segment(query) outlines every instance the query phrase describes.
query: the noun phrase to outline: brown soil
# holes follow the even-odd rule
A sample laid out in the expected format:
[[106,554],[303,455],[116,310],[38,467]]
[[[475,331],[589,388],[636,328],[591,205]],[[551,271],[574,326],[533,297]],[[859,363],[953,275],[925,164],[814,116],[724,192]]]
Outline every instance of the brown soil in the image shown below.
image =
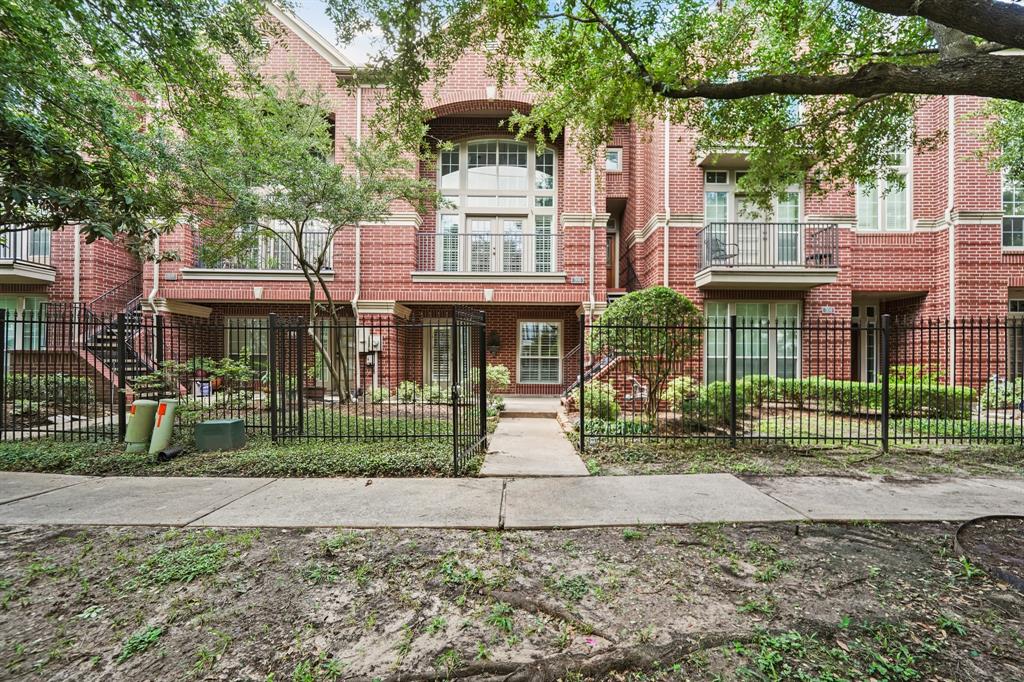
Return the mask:
[[964,525],[958,532],[959,549],[968,560],[987,570],[992,571],[1012,584],[1020,590],[1024,591],[1024,517],[1000,516],[975,520]]
[[264,530],[260,532],[106,528],[0,528],[0,678],[48,680],[286,680],[471,678],[476,679],[873,679],[1024,680],[1024,596],[965,567],[952,552],[952,525],[798,525],[615,529],[538,532]]

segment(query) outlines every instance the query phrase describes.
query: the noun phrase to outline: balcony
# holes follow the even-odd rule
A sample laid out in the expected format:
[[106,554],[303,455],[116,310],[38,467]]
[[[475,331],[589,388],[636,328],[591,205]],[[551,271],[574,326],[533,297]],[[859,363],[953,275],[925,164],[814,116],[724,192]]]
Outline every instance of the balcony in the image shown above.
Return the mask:
[[[282,233],[275,237],[260,235],[255,242],[225,257],[214,257],[210,251],[219,252],[223,249],[212,250],[204,249],[202,245],[198,245],[195,266],[182,270],[183,279],[229,279],[288,280],[303,279],[302,269],[293,254],[296,244],[296,237],[290,233]],[[324,249],[327,237],[326,233],[312,232],[303,235],[305,253],[308,260],[312,260]],[[333,276],[333,268],[329,256],[321,272],[329,279]]]
[[51,265],[51,234],[49,230],[35,229],[7,233],[0,237],[0,283],[47,284],[55,281],[56,271]]
[[735,289],[763,288],[797,290],[804,290],[835,282],[839,269],[839,246],[838,227],[833,224],[798,223],[720,222],[710,223],[698,232],[699,262],[695,283],[698,288]]
[[480,282],[525,281],[543,283],[563,283],[565,278],[560,250],[561,234],[553,231],[537,232],[507,232],[421,232],[417,234],[416,270],[413,274],[413,281],[457,281]]

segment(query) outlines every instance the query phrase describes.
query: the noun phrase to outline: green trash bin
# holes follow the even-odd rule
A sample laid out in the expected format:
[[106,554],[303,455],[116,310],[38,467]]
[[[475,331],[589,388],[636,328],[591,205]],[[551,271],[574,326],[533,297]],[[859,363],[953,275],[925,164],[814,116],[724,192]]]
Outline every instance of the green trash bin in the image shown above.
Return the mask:
[[155,400],[140,399],[132,402],[126,426],[125,444],[127,453],[142,453],[147,451],[153,431],[155,416],[159,405]]

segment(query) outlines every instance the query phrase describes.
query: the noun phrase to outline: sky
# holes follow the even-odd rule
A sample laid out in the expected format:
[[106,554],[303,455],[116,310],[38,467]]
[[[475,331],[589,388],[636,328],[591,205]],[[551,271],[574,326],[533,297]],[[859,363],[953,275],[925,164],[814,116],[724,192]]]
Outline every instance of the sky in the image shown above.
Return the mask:
[[[293,6],[296,14],[332,43],[338,44],[336,33],[333,23],[326,14],[324,0],[296,0]],[[351,44],[338,46],[346,56],[357,64],[362,64],[366,62],[370,54],[375,53],[378,49],[374,43],[375,34],[365,34],[358,36]]]

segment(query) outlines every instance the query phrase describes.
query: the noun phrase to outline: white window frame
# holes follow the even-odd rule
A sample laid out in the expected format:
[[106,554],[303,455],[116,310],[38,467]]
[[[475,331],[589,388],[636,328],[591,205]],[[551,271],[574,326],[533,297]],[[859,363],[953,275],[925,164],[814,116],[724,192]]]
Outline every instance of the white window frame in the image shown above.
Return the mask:
[[[435,385],[447,388],[451,386],[452,375],[451,358],[451,336],[452,322],[451,318],[433,318],[424,320],[423,331],[423,386]],[[435,375],[434,355],[435,333],[444,332],[449,338],[449,351],[446,363],[447,367],[447,378],[441,378],[439,370]],[[469,327],[462,326],[458,328],[462,333],[461,348],[466,349],[459,354],[462,361],[462,370],[459,377],[464,381],[470,368],[470,361],[473,350],[469,348],[471,336]],[[440,370],[440,365],[436,368]]]
[[[538,319],[524,319],[518,321],[516,329],[516,354],[517,358],[516,369],[516,383],[528,385],[562,385],[564,366],[563,360],[564,354],[564,326],[562,320]],[[558,333],[558,349],[557,354],[558,368],[558,376],[557,381],[525,381],[522,377],[522,331],[524,326],[530,324],[544,324],[556,326]],[[540,359],[551,359],[550,356],[536,356]]]
[[261,333],[263,337],[262,352],[256,354],[250,350],[249,355],[250,359],[262,359],[269,363],[269,316],[249,315],[239,315],[237,316],[225,316],[223,324],[224,330],[224,345],[225,357],[234,358],[240,357],[242,353],[234,354],[231,346],[232,334],[242,334],[242,339],[248,341],[249,332]]
[[623,170],[623,149],[620,147],[607,147],[605,151],[605,170],[609,173],[621,173]]
[[[704,186],[703,204],[704,218],[705,223],[718,221],[709,221],[707,215],[708,193],[727,193],[727,216],[725,222],[737,222],[739,202],[746,195],[739,190],[738,186],[739,180],[746,171],[737,171],[708,168],[703,170]],[[784,191],[788,193],[796,193],[798,202],[798,213],[796,222],[801,223],[804,218],[804,195],[803,188],[796,183],[787,187]],[[766,222],[779,222],[779,197],[775,196],[772,201],[772,214]],[[724,173],[727,180],[723,183],[713,183],[708,181],[708,173]]]
[[[880,174],[873,186],[869,187],[860,183],[856,186],[855,204],[856,218],[856,231],[871,233],[886,232],[906,232],[912,230],[914,222],[913,179],[913,149],[909,148],[902,152],[902,162],[889,166],[904,175],[905,181],[904,185],[905,205],[905,225],[896,227],[887,227],[887,220],[888,207],[893,195],[885,191],[887,186],[884,173]],[[876,203],[873,221],[869,220],[872,216],[862,215],[862,211],[860,206],[862,194],[868,191],[872,192]]]
[[[1024,251],[1024,234],[1019,244],[1007,244],[1007,231],[1008,221],[1015,221],[1018,229],[1024,233],[1024,199],[1018,200],[1018,196],[1024,197],[1024,182],[1009,180],[1004,171],[1002,178],[1001,206],[1003,213],[1001,224],[1001,236],[1000,243],[1003,251]],[[1016,211],[1008,213],[1006,197],[1008,192],[1012,192],[1016,195],[1012,203],[1021,206]]]
[[768,376],[778,377],[778,348],[779,342],[778,305],[796,305],[798,322],[794,328],[797,332],[797,350],[793,377],[802,377],[803,334],[804,308],[803,302],[798,300],[752,300],[748,299],[728,300],[715,300],[705,301],[705,320],[709,320],[706,312],[708,305],[725,305],[727,310],[723,323],[724,331],[716,324],[715,331],[708,330],[702,354],[704,383],[708,383],[710,359],[708,352],[711,334],[722,334],[726,349],[725,376],[714,381],[731,381],[731,375],[728,360],[729,334],[729,318],[736,313],[737,305],[747,304],[768,305],[768,328],[775,333],[768,333]]
[[[536,263],[550,261],[551,267],[540,272],[553,272],[558,260],[555,256],[558,247],[556,235],[557,200],[559,188],[559,159],[554,147],[546,146],[542,153],[551,153],[551,188],[539,188],[537,172],[537,144],[532,141],[521,141],[510,138],[485,137],[455,142],[452,149],[441,151],[436,166],[436,184],[439,192],[449,205],[438,210],[436,226],[437,238],[435,272],[467,273],[472,272],[469,256],[470,221],[474,219],[494,219],[496,227],[491,238],[501,243],[503,220],[523,219],[523,239],[524,261],[522,270],[505,273],[500,266],[485,272],[496,274],[515,274],[535,271]],[[468,152],[470,144],[491,143],[507,143],[525,144],[527,149],[526,188],[522,190],[495,189],[468,189]],[[442,188],[442,170],[447,154],[458,153],[458,187]],[[538,239],[537,222],[541,216],[548,216],[550,224]],[[459,235],[454,237],[458,256],[453,266],[451,256],[452,234]],[[473,205],[475,200],[481,203],[492,200],[493,205]],[[504,255],[499,253],[496,259],[501,265]],[[547,249],[541,254],[537,251],[541,246]],[[514,201],[521,205],[511,205]],[[444,236],[446,228],[449,236]]]

